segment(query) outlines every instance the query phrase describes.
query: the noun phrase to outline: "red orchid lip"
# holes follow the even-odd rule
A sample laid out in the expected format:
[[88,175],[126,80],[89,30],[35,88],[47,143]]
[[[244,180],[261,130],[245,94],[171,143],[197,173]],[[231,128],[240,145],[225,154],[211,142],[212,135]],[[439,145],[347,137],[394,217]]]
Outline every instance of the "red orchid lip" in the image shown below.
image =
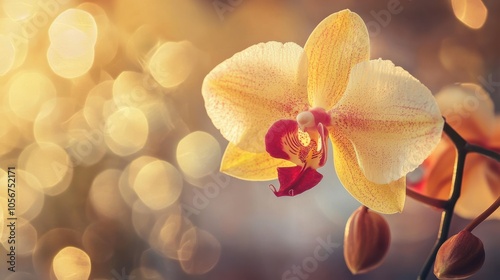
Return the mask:
[[280,187],[278,191],[271,183],[270,187],[277,197],[284,196],[294,196],[302,193],[312,188],[318,184],[324,176],[312,168],[297,166],[293,167],[277,167]]
[[294,120],[279,120],[273,124],[267,132],[265,140],[267,152],[273,157],[288,160],[296,164],[296,167],[277,167],[280,186],[278,190],[272,185],[269,186],[277,196],[294,196],[312,188],[318,184],[324,176],[315,170],[324,165],[326,161],[327,140],[328,130],[320,123],[316,125],[316,129],[308,130],[307,133],[299,131],[299,124]]

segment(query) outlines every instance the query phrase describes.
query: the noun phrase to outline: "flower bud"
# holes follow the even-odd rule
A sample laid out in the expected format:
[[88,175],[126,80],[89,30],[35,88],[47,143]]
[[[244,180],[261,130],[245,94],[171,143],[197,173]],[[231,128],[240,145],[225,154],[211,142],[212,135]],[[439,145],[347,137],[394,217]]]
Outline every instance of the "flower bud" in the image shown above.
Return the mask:
[[358,274],[367,272],[375,268],[381,264],[389,248],[390,240],[390,232],[388,224],[382,216],[374,212],[368,210],[365,206],[360,206],[351,216],[347,222],[344,240],[344,257],[349,270],[354,274]]
[[449,238],[440,248],[437,254],[434,266],[434,273],[438,279],[464,279],[469,277],[480,269],[484,262],[485,258],[485,253],[482,241],[467,230],[462,230],[457,234]]

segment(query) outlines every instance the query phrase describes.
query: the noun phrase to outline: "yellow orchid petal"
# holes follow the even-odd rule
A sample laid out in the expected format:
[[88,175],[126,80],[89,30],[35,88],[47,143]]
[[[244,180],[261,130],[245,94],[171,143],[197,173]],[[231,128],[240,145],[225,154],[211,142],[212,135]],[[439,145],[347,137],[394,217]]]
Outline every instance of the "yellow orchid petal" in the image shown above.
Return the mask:
[[252,181],[262,181],[273,180],[278,178],[277,167],[286,167],[296,165],[291,162],[286,160],[273,158],[267,152],[259,153],[250,153],[239,148],[233,144],[229,143],[225,151],[222,161],[220,171],[235,178]]
[[237,54],[215,67],[206,77],[203,83],[202,91],[207,112],[213,123],[221,132],[225,138],[245,151],[257,153],[265,152],[265,135],[270,126],[279,119],[294,119],[298,113],[308,108],[306,92],[307,74],[307,60],[303,49],[295,43],[287,43],[269,42],[252,46]]
[[332,110],[332,124],[333,128],[341,131],[354,145],[359,164],[368,180],[378,184],[385,184],[398,179],[415,169],[425,160],[440,141],[444,122],[434,98],[428,89],[403,69],[395,66],[391,61],[373,60],[359,63],[352,69],[348,86],[343,97]]
[[348,10],[344,10],[331,15],[318,24],[309,37],[304,47],[309,61],[308,70],[308,96],[310,104],[314,107],[321,107],[327,110],[331,109],[335,105],[342,95],[347,85],[349,74],[352,67],[359,62],[368,60],[370,51],[369,38],[367,29],[362,19],[356,14]]
[[493,103],[489,95],[481,86],[474,84],[460,84],[446,87],[436,94],[435,98],[443,115],[448,123],[463,137],[467,140],[473,142],[480,143],[489,138],[492,134],[495,120]]
[[334,150],[334,162],[337,175],[340,181],[349,193],[362,204],[375,211],[382,213],[389,214],[401,212],[404,206],[406,194],[406,179],[403,177],[395,181],[388,184],[376,184],[368,180],[363,173],[358,165],[355,151],[350,141],[336,132],[330,133]]

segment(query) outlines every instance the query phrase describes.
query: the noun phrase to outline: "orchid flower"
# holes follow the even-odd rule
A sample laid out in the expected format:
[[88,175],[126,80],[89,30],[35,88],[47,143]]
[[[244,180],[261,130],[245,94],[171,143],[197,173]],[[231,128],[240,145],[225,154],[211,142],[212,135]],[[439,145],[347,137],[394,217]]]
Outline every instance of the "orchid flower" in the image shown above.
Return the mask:
[[359,15],[344,9],[327,17],[312,32],[303,48],[294,43],[271,42],[254,45],[236,54],[214,68],[204,79],[202,90],[207,112],[213,123],[229,142],[221,163],[221,171],[240,179],[259,181],[278,179],[280,185],[278,189],[270,185],[276,196],[294,196],[312,188],[320,182],[323,176],[316,170],[326,164],[328,139],[332,141],[335,170],[341,182],[350,194],[360,202],[373,210],[384,213],[402,212],[405,196],[405,175],[419,166],[439,142],[443,126],[443,120],[436,102],[428,89],[403,69],[386,60],[369,60],[369,38],[366,26]]
[[[495,116],[493,103],[489,95],[479,85],[471,84],[461,84],[447,87],[435,95],[437,102],[449,124],[466,140],[470,143],[477,144],[494,151],[500,152],[500,116]],[[462,182],[461,195],[456,204],[455,211],[459,216],[472,219],[480,214],[500,196],[500,187],[498,183],[500,179],[500,163],[479,154],[469,153],[466,158]],[[421,178],[408,185],[427,196],[444,200],[448,199],[451,193],[456,154],[455,147],[449,138],[443,137],[434,152],[424,162],[421,167]],[[488,218],[495,219],[500,219],[500,211],[496,211]]]

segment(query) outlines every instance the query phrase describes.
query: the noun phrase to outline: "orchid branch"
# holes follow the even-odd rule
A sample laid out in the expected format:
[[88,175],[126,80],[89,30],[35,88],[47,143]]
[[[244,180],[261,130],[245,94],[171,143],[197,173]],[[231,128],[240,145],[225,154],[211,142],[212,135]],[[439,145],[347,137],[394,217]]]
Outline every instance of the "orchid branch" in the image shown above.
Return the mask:
[[406,191],[407,196],[408,196],[420,202],[428,205],[434,207],[441,209],[445,209],[448,204],[447,200],[436,199],[428,196],[426,196],[416,191],[415,191],[411,188],[407,188]]
[[471,231],[487,218],[500,207],[500,195],[493,204],[489,206],[486,210],[477,217],[468,225],[464,228],[464,230]]
[[[455,206],[460,196],[466,156],[470,152],[481,154],[496,160],[500,162],[500,154],[491,150],[475,145],[469,143],[462,137],[445,121],[443,130],[451,139],[455,146],[457,154],[455,165],[455,171],[453,177],[453,189],[450,197],[442,207],[443,211],[437,240],[420,273],[418,280],[425,280],[434,263],[438,251],[442,244],[447,240]],[[484,220],[500,206],[500,198],[482,214],[473,221],[465,228],[471,230]],[[408,195],[413,195],[411,190]],[[425,199],[428,201],[433,201],[428,198]]]

